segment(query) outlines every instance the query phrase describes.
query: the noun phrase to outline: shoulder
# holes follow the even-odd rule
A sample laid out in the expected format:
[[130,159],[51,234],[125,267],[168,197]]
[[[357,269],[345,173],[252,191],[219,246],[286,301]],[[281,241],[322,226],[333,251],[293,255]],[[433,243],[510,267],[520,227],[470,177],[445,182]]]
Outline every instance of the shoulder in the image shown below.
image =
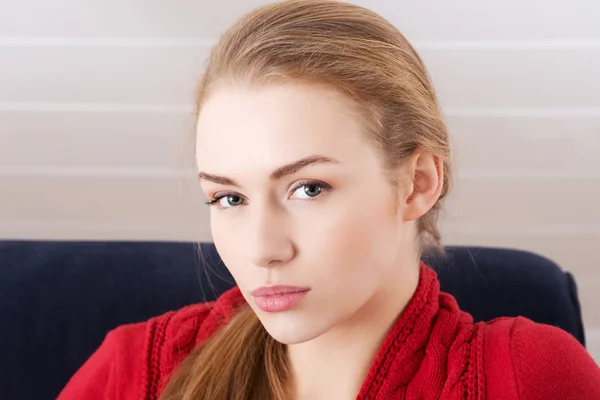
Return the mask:
[[123,398],[133,398],[136,394],[124,393],[119,382],[127,381],[131,382],[127,389],[137,388],[140,381],[138,373],[141,369],[142,363],[139,355],[143,353],[144,345],[144,339],[147,329],[147,322],[124,325],[109,332],[100,346],[76,372],[61,392],[58,398],[60,400],[91,399],[113,399],[123,395]]
[[109,332],[100,346],[71,379],[59,396],[59,400],[82,399],[138,398],[158,391],[163,381],[191,350],[208,338],[228,320],[242,299],[238,289],[234,288],[220,297],[217,302],[194,304],[175,311],[171,311],[143,322],[121,326]]
[[489,388],[502,382],[505,389],[510,388],[521,400],[557,398],[583,399],[600,398],[600,369],[582,345],[569,333],[557,327],[535,323],[523,317],[515,318],[499,318],[485,325],[484,361],[486,368],[486,384]]

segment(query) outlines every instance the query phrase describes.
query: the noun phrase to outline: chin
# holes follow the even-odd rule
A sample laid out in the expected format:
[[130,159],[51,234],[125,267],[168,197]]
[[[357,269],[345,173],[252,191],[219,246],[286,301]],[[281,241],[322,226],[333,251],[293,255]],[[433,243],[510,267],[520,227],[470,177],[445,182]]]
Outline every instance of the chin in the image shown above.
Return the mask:
[[307,342],[320,336],[329,329],[321,329],[308,323],[305,319],[295,318],[279,314],[279,315],[260,317],[261,322],[266,331],[277,341],[286,345],[292,345]]

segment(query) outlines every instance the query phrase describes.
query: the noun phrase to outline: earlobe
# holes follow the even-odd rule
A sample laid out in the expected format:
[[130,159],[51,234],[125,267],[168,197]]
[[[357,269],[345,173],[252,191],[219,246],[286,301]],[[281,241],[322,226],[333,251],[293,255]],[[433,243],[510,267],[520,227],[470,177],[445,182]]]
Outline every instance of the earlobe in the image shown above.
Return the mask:
[[403,218],[405,222],[416,220],[428,212],[437,202],[441,194],[443,186],[443,165],[440,159],[432,154],[419,152],[413,155],[407,164],[409,175],[410,176],[407,194],[405,200]]

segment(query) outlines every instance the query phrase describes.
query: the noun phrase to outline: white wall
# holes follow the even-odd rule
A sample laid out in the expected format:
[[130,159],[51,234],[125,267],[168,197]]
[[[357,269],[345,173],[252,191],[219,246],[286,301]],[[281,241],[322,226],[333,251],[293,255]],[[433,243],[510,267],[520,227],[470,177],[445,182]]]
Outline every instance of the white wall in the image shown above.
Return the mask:
[[[265,1],[145,0],[1,0],[0,11],[0,238],[165,239],[209,239],[208,224],[194,180],[177,177],[177,148],[183,137],[192,130],[190,111],[193,87],[209,48],[221,31],[241,14]],[[420,51],[435,81],[453,135],[458,176],[443,225],[448,244],[508,246],[536,251],[553,258],[577,277],[592,349],[600,360],[600,198],[600,5],[596,0],[506,0],[501,2],[422,0],[401,1],[355,1],[383,14],[399,27]]]

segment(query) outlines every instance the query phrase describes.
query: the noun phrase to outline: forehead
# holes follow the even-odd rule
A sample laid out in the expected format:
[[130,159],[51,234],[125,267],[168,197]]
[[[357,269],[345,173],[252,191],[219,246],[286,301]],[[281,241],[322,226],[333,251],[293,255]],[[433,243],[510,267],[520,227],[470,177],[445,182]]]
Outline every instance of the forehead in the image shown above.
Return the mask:
[[366,145],[363,126],[355,105],[349,98],[331,89],[303,84],[280,84],[255,87],[228,87],[217,89],[204,104],[199,115],[197,127],[197,162],[200,169],[216,173],[230,171],[236,166],[240,169],[263,166],[268,169],[308,156],[316,154],[332,157],[342,161],[357,155]]

